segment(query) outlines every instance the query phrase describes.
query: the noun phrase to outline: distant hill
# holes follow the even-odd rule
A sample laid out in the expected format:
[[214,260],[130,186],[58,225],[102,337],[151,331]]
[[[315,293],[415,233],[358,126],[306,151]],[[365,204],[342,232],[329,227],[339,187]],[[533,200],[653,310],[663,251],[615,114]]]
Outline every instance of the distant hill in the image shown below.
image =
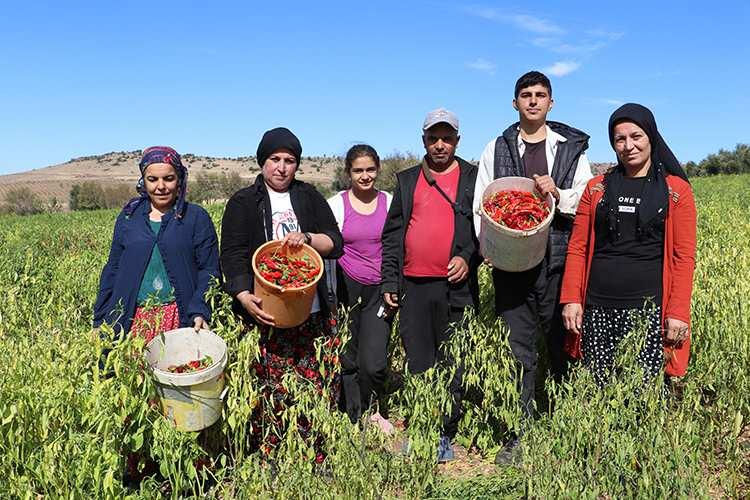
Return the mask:
[[[45,202],[55,199],[62,207],[67,207],[71,186],[87,181],[112,184],[128,183],[134,185],[139,177],[138,162],[141,157],[141,150],[128,152],[112,152],[99,155],[82,156],[60,164],[24,172],[0,176],[0,201],[4,200],[7,193],[14,188],[28,187]],[[230,174],[236,172],[250,184],[260,171],[254,156],[233,158],[200,156],[185,153],[182,157],[190,172],[191,180],[195,180],[200,174],[217,173]],[[343,166],[343,158],[334,156],[304,157],[297,175],[302,180],[324,186],[330,186],[335,176],[338,167]],[[596,173],[606,170],[611,164],[592,164],[592,170]]]
[[[128,152],[115,152],[74,158],[64,163],[30,171],[0,176],[0,200],[4,199],[9,190],[20,187],[28,187],[44,201],[48,201],[54,198],[63,206],[67,206],[70,190],[74,184],[90,181],[105,183],[130,183],[134,186],[139,176],[138,163],[141,157],[141,150]],[[234,158],[209,157],[190,154],[185,154],[181,157],[189,170],[191,180],[195,180],[199,174],[218,173],[230,174],[236,172],[250,184],[260,171],[254,156]],[[336,157],[304,157],[297,175],[302,180],[327,186],[331,184],[338,166],[343,165],[343,159]]]

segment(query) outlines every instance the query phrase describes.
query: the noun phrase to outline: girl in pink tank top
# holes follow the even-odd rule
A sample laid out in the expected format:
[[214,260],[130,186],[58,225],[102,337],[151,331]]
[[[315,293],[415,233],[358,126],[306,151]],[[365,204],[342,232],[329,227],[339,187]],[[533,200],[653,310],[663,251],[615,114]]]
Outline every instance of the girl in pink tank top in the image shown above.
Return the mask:
[[344,221],[341,229],[344,240],[344,254],[339,260],[339,264],[348,276],[364,285],[379,285],[381,281],[380,269],[382,258],[382,245],[381,236],[387,213],[385,192],[377,192],[375,211],[369,214],[363,214],[357,211],[351,204],[349,190],[341,193],[344,204]]
[[376,151],[369,145],[356,145],[349,150],[345,159],[346,170],[351,182],[351,189],[334,196],[329,201],[344,238],[344,254],[338,261],[337,283],[340,304],[349,309],[349,326],[351,338],[341,359],[342,369],[342,386],[348,416],[354,423],[367,411],[377,403],[370,418],[386,433],[393,432],[393,425],[381,414],[387,411],[380,404],[388,371],[388,345],[391,328],[391,319],[378,316],[378,310],[382,304],[380,291],[382,252],[382,231],[387,215],[390,195],[375,188],[375,181],[380,169],[380,161]]

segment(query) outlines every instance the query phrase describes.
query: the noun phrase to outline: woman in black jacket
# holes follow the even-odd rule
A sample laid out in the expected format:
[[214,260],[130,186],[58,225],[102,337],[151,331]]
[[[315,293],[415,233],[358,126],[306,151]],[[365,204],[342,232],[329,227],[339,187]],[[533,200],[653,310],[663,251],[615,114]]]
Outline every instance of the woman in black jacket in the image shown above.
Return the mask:
[[[338,380],[323,380],[315,354],[315,340],[323,336],[330,343],[334,343],[335,308],[327,288],[325,277],[319,281],[310,318],[297,327],[283,329],[274,327],[275,318],[263,310],[262,300],[253,293],[252,255],[259,246],[269,240],[281,240],[291,248],[299,248],[305,243],[313,247],[322,257],[335,259],[342,255],[343,239],[332,212],[323,196],[310,185],[295,179],[295,174],[300,162],[302,149],[298,138],[286,128],[275,128],[265,133],[258,147],[257,160],[262,169],[254,184],[235,193],[228,201],[222,221],[221,253],[220,258],[226,289],[235,299],[235,308],[248,325],[257,324],[260,329],[260,344],[261,360],[254,367],[257,376],[266,383],[263,412],[270,421],[280,425],[279,410],[289,403],[283,396],[286,392],[282,385],[283,375],[291,371],[320,387],[324,384],[330,385],[333,398],[338,399],[339,385]],[[330,369],[326,371],[332,378],[334,370]],[[281,434],[272,432],[265,435],[276,436]],[[260,432],[260,426],[254,426],[255,431]]]

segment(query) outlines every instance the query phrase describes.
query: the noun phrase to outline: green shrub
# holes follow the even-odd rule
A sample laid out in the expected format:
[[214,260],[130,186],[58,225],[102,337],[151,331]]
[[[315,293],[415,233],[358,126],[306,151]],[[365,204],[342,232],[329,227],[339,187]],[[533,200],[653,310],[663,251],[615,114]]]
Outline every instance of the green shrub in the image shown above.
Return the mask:
[[40,213],[45,211],[45,206],[41,199],[29,187],[17,187],[9,190],[5,195],[4,204],[0,209],[4,213],[8,213],[18,215],[28,215]]
[[136,195],[135,189],[130,185],[124,183],[112,184],[107,184],[91,181],[86,181],[80,184],[74,184],[71,189],[69,197],[69,208],[72,210],[93,210],[119,207],[124,205],[128,200]]
[[689,162],[685,165],[686,172],[690,176],[707,176],[721,174],[733,174],[750,173],[750,144],[737,144],[734,151],[730,151],[722,149],[717,153],[711,154],[699,163]]

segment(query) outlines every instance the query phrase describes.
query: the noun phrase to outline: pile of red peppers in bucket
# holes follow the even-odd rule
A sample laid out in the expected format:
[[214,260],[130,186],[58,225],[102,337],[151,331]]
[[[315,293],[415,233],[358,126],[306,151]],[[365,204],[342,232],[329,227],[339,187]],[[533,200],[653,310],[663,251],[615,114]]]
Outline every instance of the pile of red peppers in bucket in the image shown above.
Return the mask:
[[193,360],[188,362],[181,365],[170,365],[167,369],[168,372],[173,373],[191,373],[204,370],[212,365],[213,363],[212,357],[207,355],[199,360]]
[[503,190],[492,195],[483,202],[484,209],[491,219],[498,223],[511,229],[522,230],[530,230],[542,223],[548,215],[550,210],[545,201],[533,193],[517,190]]
[[286,288],[301,288],[315,281],[315,279],[319,272],[319,268],[310,256],[305,255],[301,257],[292,257],[274,252],[269,252],[259,257],[257,264],[257,268],[262,277],[267,281],[273,284]]

